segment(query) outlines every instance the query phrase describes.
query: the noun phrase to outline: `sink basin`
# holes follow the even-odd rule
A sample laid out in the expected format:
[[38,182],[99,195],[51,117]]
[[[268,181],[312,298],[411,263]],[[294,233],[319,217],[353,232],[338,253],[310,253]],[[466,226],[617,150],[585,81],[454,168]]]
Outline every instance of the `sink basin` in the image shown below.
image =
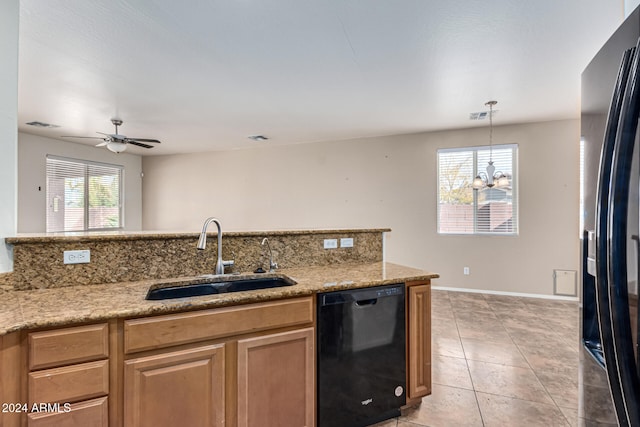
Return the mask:
[[145,298],[147,300],[159,300],[175,298],[181,298],[216,294],[220,293],[220,287],[217,287],[210,283],[206,283],[202,284],[197,284],[166,287],[156,288],[154,289],[150,288]]
[[213,282],[188,284],[175,286],[159,286],[155,285],[150,288],[145,298],[147,300],[159,300],[190,297],[208,295],[226,293],[255,290],[279,287],[295,285],[295,281],[283,275],[266,277],[256,277],[244,278],[241,276],[228,278],[221,276],[215,278],[220,279]]

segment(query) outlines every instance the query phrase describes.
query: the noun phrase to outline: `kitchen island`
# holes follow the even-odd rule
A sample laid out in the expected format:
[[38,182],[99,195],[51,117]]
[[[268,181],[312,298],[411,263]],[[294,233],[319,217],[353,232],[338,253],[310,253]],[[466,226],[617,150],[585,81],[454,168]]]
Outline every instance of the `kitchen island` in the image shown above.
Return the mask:
[[430,282],[437,274],[381,261],[365,263],[348,263],[285,268],[277,271],[297,281],[295,285],[269,289],[155,301],[144,300],[150,286],[189,283],[202,278],[194,276],[24,290],[6,290],[0,303],[1,365],[0,402],[10,404],[2,414],[2,426],[77,426],[84,425],[119,426],[170,425],[178,419],[182,424],[197,420],[197,425],[254,425],[257,419],[264,425],[278,425],[283,419],[297,420],[294,425],[315,425],[315,297],[320,292],[402,283],[407,285],[407,403],[411,405],[430,392]]

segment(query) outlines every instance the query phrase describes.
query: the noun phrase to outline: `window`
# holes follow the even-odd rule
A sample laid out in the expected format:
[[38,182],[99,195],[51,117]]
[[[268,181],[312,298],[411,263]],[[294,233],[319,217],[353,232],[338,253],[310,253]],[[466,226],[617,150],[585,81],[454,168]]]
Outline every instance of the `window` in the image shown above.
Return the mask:
[[486,167],[490,159],[489,147],[476,147],[460,149],[438,149],[438,234],[488,234],[513,235],[518,233],[517,202],[517,145],[493,145],[492,157],[496,171],[502,173],[508,178],[509,184],[505,186],[473,190],[472,183],[475,176],[486,172]]
[[122,214],[122,192],[123,166],[114,165],[50,156],[46,157],[46,189],[47,197],[46,228],[47,232],[102,230],[107,229],[116,229],[123,227]]

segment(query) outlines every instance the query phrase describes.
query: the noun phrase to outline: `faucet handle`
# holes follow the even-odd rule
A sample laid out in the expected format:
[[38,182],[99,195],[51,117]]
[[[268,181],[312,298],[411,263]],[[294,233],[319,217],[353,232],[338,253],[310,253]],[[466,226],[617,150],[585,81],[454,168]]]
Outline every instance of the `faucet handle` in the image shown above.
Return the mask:
[[269,252],[269,271],[271,272],[276,271],[274,270],[278,268],[277,264],[273,260],[273,254],[270,247],[269,241],[267,237],[264,237],[261,243],[262,246],[266,244],[268,248]]
[[222,261],[223,266],[226,267],[233,267],[235,264],[235,255],[234,251],[232,251],[232,255],[233,259],[232,260]]

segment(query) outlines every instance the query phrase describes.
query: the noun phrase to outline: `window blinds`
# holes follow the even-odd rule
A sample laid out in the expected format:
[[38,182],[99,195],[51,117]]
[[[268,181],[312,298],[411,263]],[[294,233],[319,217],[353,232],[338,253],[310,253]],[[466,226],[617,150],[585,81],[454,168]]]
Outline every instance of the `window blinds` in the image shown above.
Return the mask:
[[46,228],[47,232],[80,231],[122,228],[122,183],[123,167],[118,165],[111,165],[93,162],[51,156],[47,156],[46,163],[46,191],[47,195]]
[[[438,232],[445,234],[517,234],[517,193],[516,188],[517,145],[499,145],[491,150],[487,147],[477,147],[462,149],[438,149]],[[486,168],[491,157],[497,172],[506,175],[510,184],[506,186],[480,189],[474,192],[472,185],[475,175],[486,175]]]

